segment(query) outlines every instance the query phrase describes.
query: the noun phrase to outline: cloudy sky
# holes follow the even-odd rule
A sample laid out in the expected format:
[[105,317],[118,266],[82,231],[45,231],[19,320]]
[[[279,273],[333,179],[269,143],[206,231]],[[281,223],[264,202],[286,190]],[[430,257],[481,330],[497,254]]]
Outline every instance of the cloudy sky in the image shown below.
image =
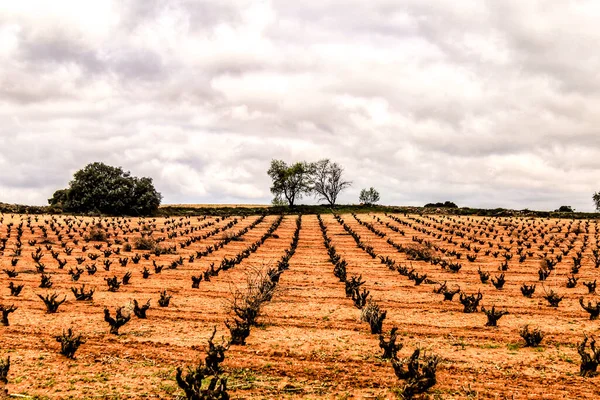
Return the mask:
[[122,167],[137,176],[151,176],[166,203],[270,203],[268,168],[271,159],[314,160],[327,157],[342,164],[353,186],[340,197],[341,202],[356,202],[360,188],[374,186],[380,191],[383,204],[421,205],[427,202],[452,200],[461,206],[553,209],[566,204],[582,211],[593,211],[592,194],[600,189],[600,28],[600,3],[596,1],[474,0],[329,0],[307,1],[277,0],[123,0],[107,1],[55,0],[22,0],[0,2],[0,202],[44,204],[54,190],[66,186],[76,170],[95,160]]

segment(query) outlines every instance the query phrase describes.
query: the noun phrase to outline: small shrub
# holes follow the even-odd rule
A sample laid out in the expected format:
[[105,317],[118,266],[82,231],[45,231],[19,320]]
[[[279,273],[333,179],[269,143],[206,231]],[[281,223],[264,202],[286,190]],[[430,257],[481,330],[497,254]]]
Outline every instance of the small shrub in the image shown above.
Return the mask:
[[89,275],[93,275],[97,272],[97,268],[95,264],[92,264],[89,266],[84,267],[86,268],[87,272]]
[[69,328],[66,334],[63,330],[62,334],[55,337],[57,342],[61,343],[61,349],[60,353],[70,359],[74,359],[74,355],[80,346],[86,342],[83,338],[81,334],[76,336],[73,332],[71,328]]
[[550,274],[550,270],[549,270],[545,268],[540,268],[538,271],[539,279],[540,281],[544,281],[548,278]]
[[596,280],[588,282],[583,282],[583,285],[587,287],[588,288],[588,292],[589,294],[593,294],[595,293],[597,284],[596,285]]
[[204,276],[201,275],[197,276],[193,276],[191,277],[192,281],[192,288],[199,288],[200,282],[202,281],[203,277]]
[[575,288],[578,282],[578,280],[579,278],[574,277],[576,276],[571,276],[570,278],[569,276],[566,285],[567,288]]
[[19,295],[24,287],[24,284],[16,285],[12,282],[10,282],[8,287],[9,287],[11,294],[11,296],[19,296]]
[[460,296],[460,301],[464,308],[463,311],[465,313],[472,313],[477,312],[478,307],[479,303],[482,299],[482,295],[480,291],[477,294],[467,295],[461,291]]
[[591,301],[588,301],[587,305],[585,305],[583,301],[583,297],[579,297],[579,302],[581,306],[584,310],[590,314],[589,320],[597,320],[600,314],[600,302],[596,302],[593,306]]
[[360,290],[355,290],[352,294],[352,299],[356,308],[361,309],[367,304],[367,300],[370,293],[370,292],[365,289],[364,288],[362,292],[358,291]]
[[146,313],[147,311],[150,307],[150,300],[149,300],[144,304],[140,307],[136,299],[133,300],[134,304],[134,308],[133,311],[136,316],[137,317],[141,319],[145,319],[147,318]]
[[164,291],[160,292],[160,298],[158,301],[159,306],[162,307],[167,307],[169,306],[172,295],[168,295],[166,290],[162,290]]
[[83,237],[85,241],[106,241],[107,239],[107,234],[105,230],[100,226],[93,226],[89,231],[87,235]]
[[497,289],[502,289],[506,281],[505,280],[505,274],[500,274],[500,275],[496,277],[491,279],[493,286]]
[[353,293],[359,289],[359,288],[367,282],[363,281],[362,280],[362,276],[357,276],[355,275],[350,277],[350,279],[345,281],[345,291],[346,297],[351,297]]
[[105,282],[106,281],[108,288],[109,291],[111,292],[115,292],[119,290],[121,283],[117,277],[115,276],[111,277],[113,278],[104,278]]
[[47,313],[56,313],[59,306],[65,302],[66,300],[66,296],[61,300],[57,300],[57,299],[59,295],[56,293],[53,294],[44,296],[38,294],[37,296],[43,301],[46,307],[47,311]]
[[18,276],[18,272],[13,268],[12,270],[4,269],[3,271],[7,274],[9,278],[14,278]]
[[[7,383],[8,385],[8,374],[10,367],[10,356],[9,356],[5,359],[0,359],[0,382],[1,383],[3,388]],[[0,394],[0,395],[7,394],[7,393],[4,389]]]
[[551,291],[544,296],[544,297],[548,302],[551,307],[557,307],[564,297],[565,296],[560,296],[553,290],[551,290]]
[[442,292],[442,293],[444,297],[444,301],[452,301],[454,296],[459,293],[460,293],[461,289],[458,286],[453,289],[445,288]]
[[481,307],[481,311],[486,314],[487,318],[487,321],[486,326],[496,327],[497,325],[497,321],[503,316],[508,314],[508,311],[497,311],[496,312],[495,307],[494,304],[491,310],[486,310],[484,306]]
[[2,325],[7,326],[9,326],[9,323],[8,316],[11,312],[12,313],[18,309],[18,308],[13,305],[9,306],[7,306],[0,304],[1,319]]
[[339,260],[339,261],[335,263],[334,270],[334,274],[341,282],[345,282],[347,278],[347,269],[346,271],[347,262],[344,260]]
[[233,320],[226,320],[225,325],[229,329],[231,338],[229,343],[233,345],[245,345],[246,339],[250,333],[250,324],[243,320],[236,318],[231,319]]
[[53,284],[52,280],[50,275],[47,275],[42,273],[41,276],[41,281],[39,287],[42,288],[51,288]]
[[361,313],[361,321],[369,323],[371,332],[371,334],[381,334],[382,330],[382,323],[386,317],[387,311],[381,310],[378,304],[373,300],[369,300],[368,304],[364,307]]
[[[153,250],[157,244],[155,239],[154,239],[150,236],[141,236],[136,238],[135,238],[133,243],[134,243],[133,247],[137,250]],[[131,249],[128,250],[124,249],[126,251],[131,251]]]
[[76,280],[77,282],[84,271],[84,270],[78,267],[77,267],[74,269],[71,268],[68,273],[71,277],[72,281],[76,282]]
[[414,281],[416,286],[420,285],[423,281],[424,282],[427,277],[427,274],[420,274],[414,271],[411,271],[408,275],[408,277],[409,279]]
[[116,310],[115,318],[112,318],[108,309],[109,308],[104,308],[104,319],[110,326],[110,334],[117,335],[120,328],[127,323],[131,319],[131,315],[123,315],[122,311],[122,307],[118,307]]
[[236,317],[250,325],[256,325],[256,320],[260,315],[263,307],[266,302],[270,301],[276,289],[276,287],[266,271],[254,270],[247,274],[246,280],[247,282],[246,287],[240,289],[238,288],[232,290],[232,297],[229,301],[228,307],[228,311],[233,313]]
[[204,364],[200,363],[194,368],[188,367],[188,372],[184,375],[182,367],[177,367],[176,378],[179,387],[184,391],[186,400],[229,400],[229,396],[226,388],[227,379],[219,375],[221,371],[220,364],[225,358],[225,352],[228,348],[228,345],[215,345],[213,341],[216,330],[215,328],[209,342],[209,349]]
[[596,341],[592,336],[589,346],[591,353],[587,351],[588,336],[585,334],[583,341],[577,346],[579,356],[581,357],[580,372],[580,376],[585,377],[592,377],[597,375],[597,368],[600,361],[600,350],[595,347]]
[[521,291],[523,296],[526,297],[531,298],[535,291],[536,287],[536,285],[535,284],[531,285],[528,285],[524,283],[520,288]]
[[417,348],[409,358],[400,360],[396,359],[392,359],[392,365],[395,373],[398,379],[407,381],[401,393],[405,399],[412,399],[414,396],[425,392],[436,384],[436,373],[440,358],[434,355],[426,355],[424,351],[421,357],[421,350]]
[[544,335],[540,329],[536,328],[532,330],[529,330],[529,325],[525,325],[520,331],[520,335],[525,341],[525,347],[536,347],[540,344],[544,337]]
[[147,279],[149,278],[151,274],[150,270],[146,267],[145,266],[142,272],[142,277],[143,279]]
[[72,287],[71,290],[73,293],[77,301],[89,301],[93,300],[93,296],[95,291],[93,288],[87,291],[85,289],[85,285],[82,285],[79,289],[75,287]]
[[227,312],[232,313],[234,318],[226,321],[226,325],[230,331],[231,335],[230,344],[244,345],[246,339],[250,332],[250,327],[256,324],[256,320],[261,314],[262,308],[265,303],[270,301],[276,290],[276,285],[268,271],[258,270],[253,270],[246,275],[247,284],[245,288],[233,288],[232,295],[228,302],[227,308]]
[[393,327],[390,332],[389,340],[386,340],[383,334],[379,334],[379,346],[384,352],[381,357],[384,359],[396,359],[398,351],[400,351],[403,347],[402,343],[396,344],[397,337],[397,333],[398,327]]
[[206,368],[210,373],[217,374],[221,372],[220,364],[224,361],[225,357],[225,352],[229,349],[229,345],[224,342],[223,338],[221,344],[215,345],[213,341],[216,334],[216,327],[214,327],[211,336],[208,341],[209,347],[205,360],[205,364]]
[[482,271],[479,267],[478,272],[481,283],[487,283],[490,277],[490,273],[488,272]]

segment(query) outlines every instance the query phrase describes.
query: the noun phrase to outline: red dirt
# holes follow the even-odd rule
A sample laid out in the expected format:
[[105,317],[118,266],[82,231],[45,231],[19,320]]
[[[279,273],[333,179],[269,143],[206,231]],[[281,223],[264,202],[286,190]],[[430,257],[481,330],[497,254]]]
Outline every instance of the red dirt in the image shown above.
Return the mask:
[[[173,255],[163,255],[120,267],[118,258],[148,252],[135,250],[108,257],[114,261],[109,272],[102,268],[103,255],[95,262],[99,270],[93,277],[84,272],[78,282],[72,282],[68,270],[78,265],[74,258],[91,253],[102,253],[80,239],[77,246],[68,238],[68,246],[75,248],[71,256],[65,255],[55,234],[48,228],[49,239],[68,263],[62,271],[43,245],[43,261],[55,285],[50,289],[41,289],[31,254],[43,239],[39,227],[33,234],[24,226],[22,255],[15,269],[21,273],[15,278],[0,274],[0,304],[19,306],[10,316],[10,327],[0,326],[0,358],[11,355],[8,392],[40,398],[175,398],[182,394],[175,381],[175,367],[192,364],[204,357],[204,348],[214,325],[218,328],[217,338],[229,335],[223,323],[227,317],[226,306],[233,285],[243,286],[247,272],[269,265],[273,266],[290,244],[296,217],[287,215],[276,232],[279,238],[269,238],[256,252],[235,267],[192,290],[191,278],[226,256],[233,256],[261,237],[277,217],[270,216],[240,239],[190,264],[186,257],[223,237],[224,233],[199,241]],[[581,247],[583,234],[576,236],[575,246],[544,284],[565,296],[558,308],[549,307],[543,297],[542,285],[537,280],[541,239],[530,249],[537,254],[520,264],[515,255],[506,274],[507,283],[502,290],[480,283],[477,268],[488,271],[495,277],[502,259],[484,255],[488,241],[512,247],[512,253],[516,253],[517,243],[510,245],[507,227],[536,223],[535,227],[567,226],[570,221],[447,217],[436,216],[436,222],[417,216],[396,216],[414,225],[408,228],[378,213],[380,219],[404,230],[405,237],[376,222],[373,215],[357,216],[387,234],[381,239],[348,215],[341,218],[381,255],[426,273],[431,280],[458,284],[467,294],[481,290],[484,306],[505,309],[511,313],[500,320],[497,328],[485,327],[486,317],[483,313],[464,314],[457,295],[453,302],[442,302],[442,296],[431,292],[436,285],[424,283],[418,286],[361,250],[332,215],[322,216],[334,246],[348,263],[348,275],[361,274],[371,295],[388,312],[383,331],[397,325],[404,346],[400,356],[408,356],[417,345],[442,357],[436,385],[428,392],[430,398],[451,399],[479,398],[502,399],[584,399],[599,397],[598,378],[579,378],[579,358],[576,347],[585,333],[594,334],[598,326],[577,303],[580,296],[597,301],[597,296],[588,294],[582,282],[596,279],[598,274],[590,258],[598,236],[595,220],[589,224],[590,242],[585,252],[578,285],[571,290],[564,287],[572,265],[571,256]],[[344,286],[333,274],[316,216],[304,216],[298,249],[280,280],[277,294],[265,308],[260,327],[253,328],[245,346],[232,346],[223,364],[232,398],[395,398],[403,383],[395,378],[390,362],[379,359],[378,337],[369,333],[368,325],[360,321],[360,312],[345,295]],[[465,255],[474,253],[416,230],[442,221],[467,227],[469,223],[482,228],[482,220],[499,230],[498,239],[486,238],[475,262],[467,262]],[[462,268],[456,275],[424,261],[411,261],[385,241],[389,238],[405,246],[411,244],[413,235],[443,247],[462,252]],[[129,305],[134,300],[151,302],[147,320],[134,318],[120,330],[121,336],[109,335],[102,309]],[[87,338],[72,361],[60,355],[55,336],[70,327]],[[5,250],[0,256],[0,270],[11,268],[17,225],[29,216],[5,215],[0,228],[0,238],[6,237],[6,223],[15,222]],[[525,348],[518,332],[525,323],[540,327],[547,335],[539,348]],[[68,297],[56,314],[46,314],[42,301],[36,295],[56,292]],[[165,265],[181,256],[186,259],[185,265],[142,279],[141,270],[147,266],[153,272],[152,261]],[[103,278],[115,275],[122,277],[127,270],[133,272],[132,282],[115,293],[109,292]],[[69,288],[83,284],[97,289],[93,302],[76,302]],[[213,226],[164,242],[171,245],[230,222],[231,218]],[[158,292],[165,289],[174,296],[168,308],[157,307]],[[522,296],[519,287],[523,282],[538,283],[532,300]],[[11,297],[7,282],[26,285],[20,297]],[[228,231],[236,232],[258,218],[249,216]],[[213,220],[181,219],[195,227]],[[41,216],[32,226],[43,225],[51,216]],[[565,237],[564,232],[548,233],[547,237]],[[164,226],[166,219],[157,218],[157,230]],[[58,216],[64,233],[66,217]],[[137,217],[130,221],[131,228],[138,227]],[[118,236],[136,238],[138,232]],[[32,247],[27,242],[33,238],[39,242]],[[470,242],[454,235],[455,242]]]

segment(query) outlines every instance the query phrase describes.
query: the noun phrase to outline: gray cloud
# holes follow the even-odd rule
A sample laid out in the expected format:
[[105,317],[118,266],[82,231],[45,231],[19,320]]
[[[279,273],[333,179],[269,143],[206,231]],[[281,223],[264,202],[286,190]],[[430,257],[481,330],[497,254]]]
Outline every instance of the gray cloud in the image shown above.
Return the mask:
[[342,164],[353,184],[340,201],[356,202],[361,187],[378,187],[384,203],[419,205],[427,202],[450,200],[468,206],[553,209],[564,204],[590,211],[600,169],[600,118],[595,112],[600,102],[600,89],[597,78],[600,62],[592,47],[600,38],[596,23],[600,8],[595,2],[544,1],[441,1],[400,0],[292,2],[286,0],[120,1],[88,3],[65,0],[49,3],[24,0],[0,5],[0,201],[43,204],[54,190],[67,185],[74,171],[95,160],[123,167],[136,175],[151,176],[167,202],[199,203],[216,202],[268,202],[271,198],[266,170],[271,159],[312,160],[328,157]]

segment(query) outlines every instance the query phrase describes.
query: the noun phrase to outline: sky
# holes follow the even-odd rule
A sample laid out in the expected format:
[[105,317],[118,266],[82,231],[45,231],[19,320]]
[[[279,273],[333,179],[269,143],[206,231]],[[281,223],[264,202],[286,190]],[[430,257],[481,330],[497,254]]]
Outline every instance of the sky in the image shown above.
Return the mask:
[[600,1],[476,0],[321,0],[317,1],[263,0],[139,0],[93,1],[67,0],[0,1],[0,202],[43,205],[56,189],[66,187],[74,172],[95,160],[122,167],[136,176],[151,176],[165,203],[269,203],[272,198],[267,170],[272,158],[290,162],[328,158],[342,165],[352,186],[340,195],[341,203],[357,203],[360,190],[373,186],[380,192],[383,205],[415,205],[450,200],[461,206],[551,210],[567,204],[579,211],[593,211],[592,194],[600,189],[600,28]]

